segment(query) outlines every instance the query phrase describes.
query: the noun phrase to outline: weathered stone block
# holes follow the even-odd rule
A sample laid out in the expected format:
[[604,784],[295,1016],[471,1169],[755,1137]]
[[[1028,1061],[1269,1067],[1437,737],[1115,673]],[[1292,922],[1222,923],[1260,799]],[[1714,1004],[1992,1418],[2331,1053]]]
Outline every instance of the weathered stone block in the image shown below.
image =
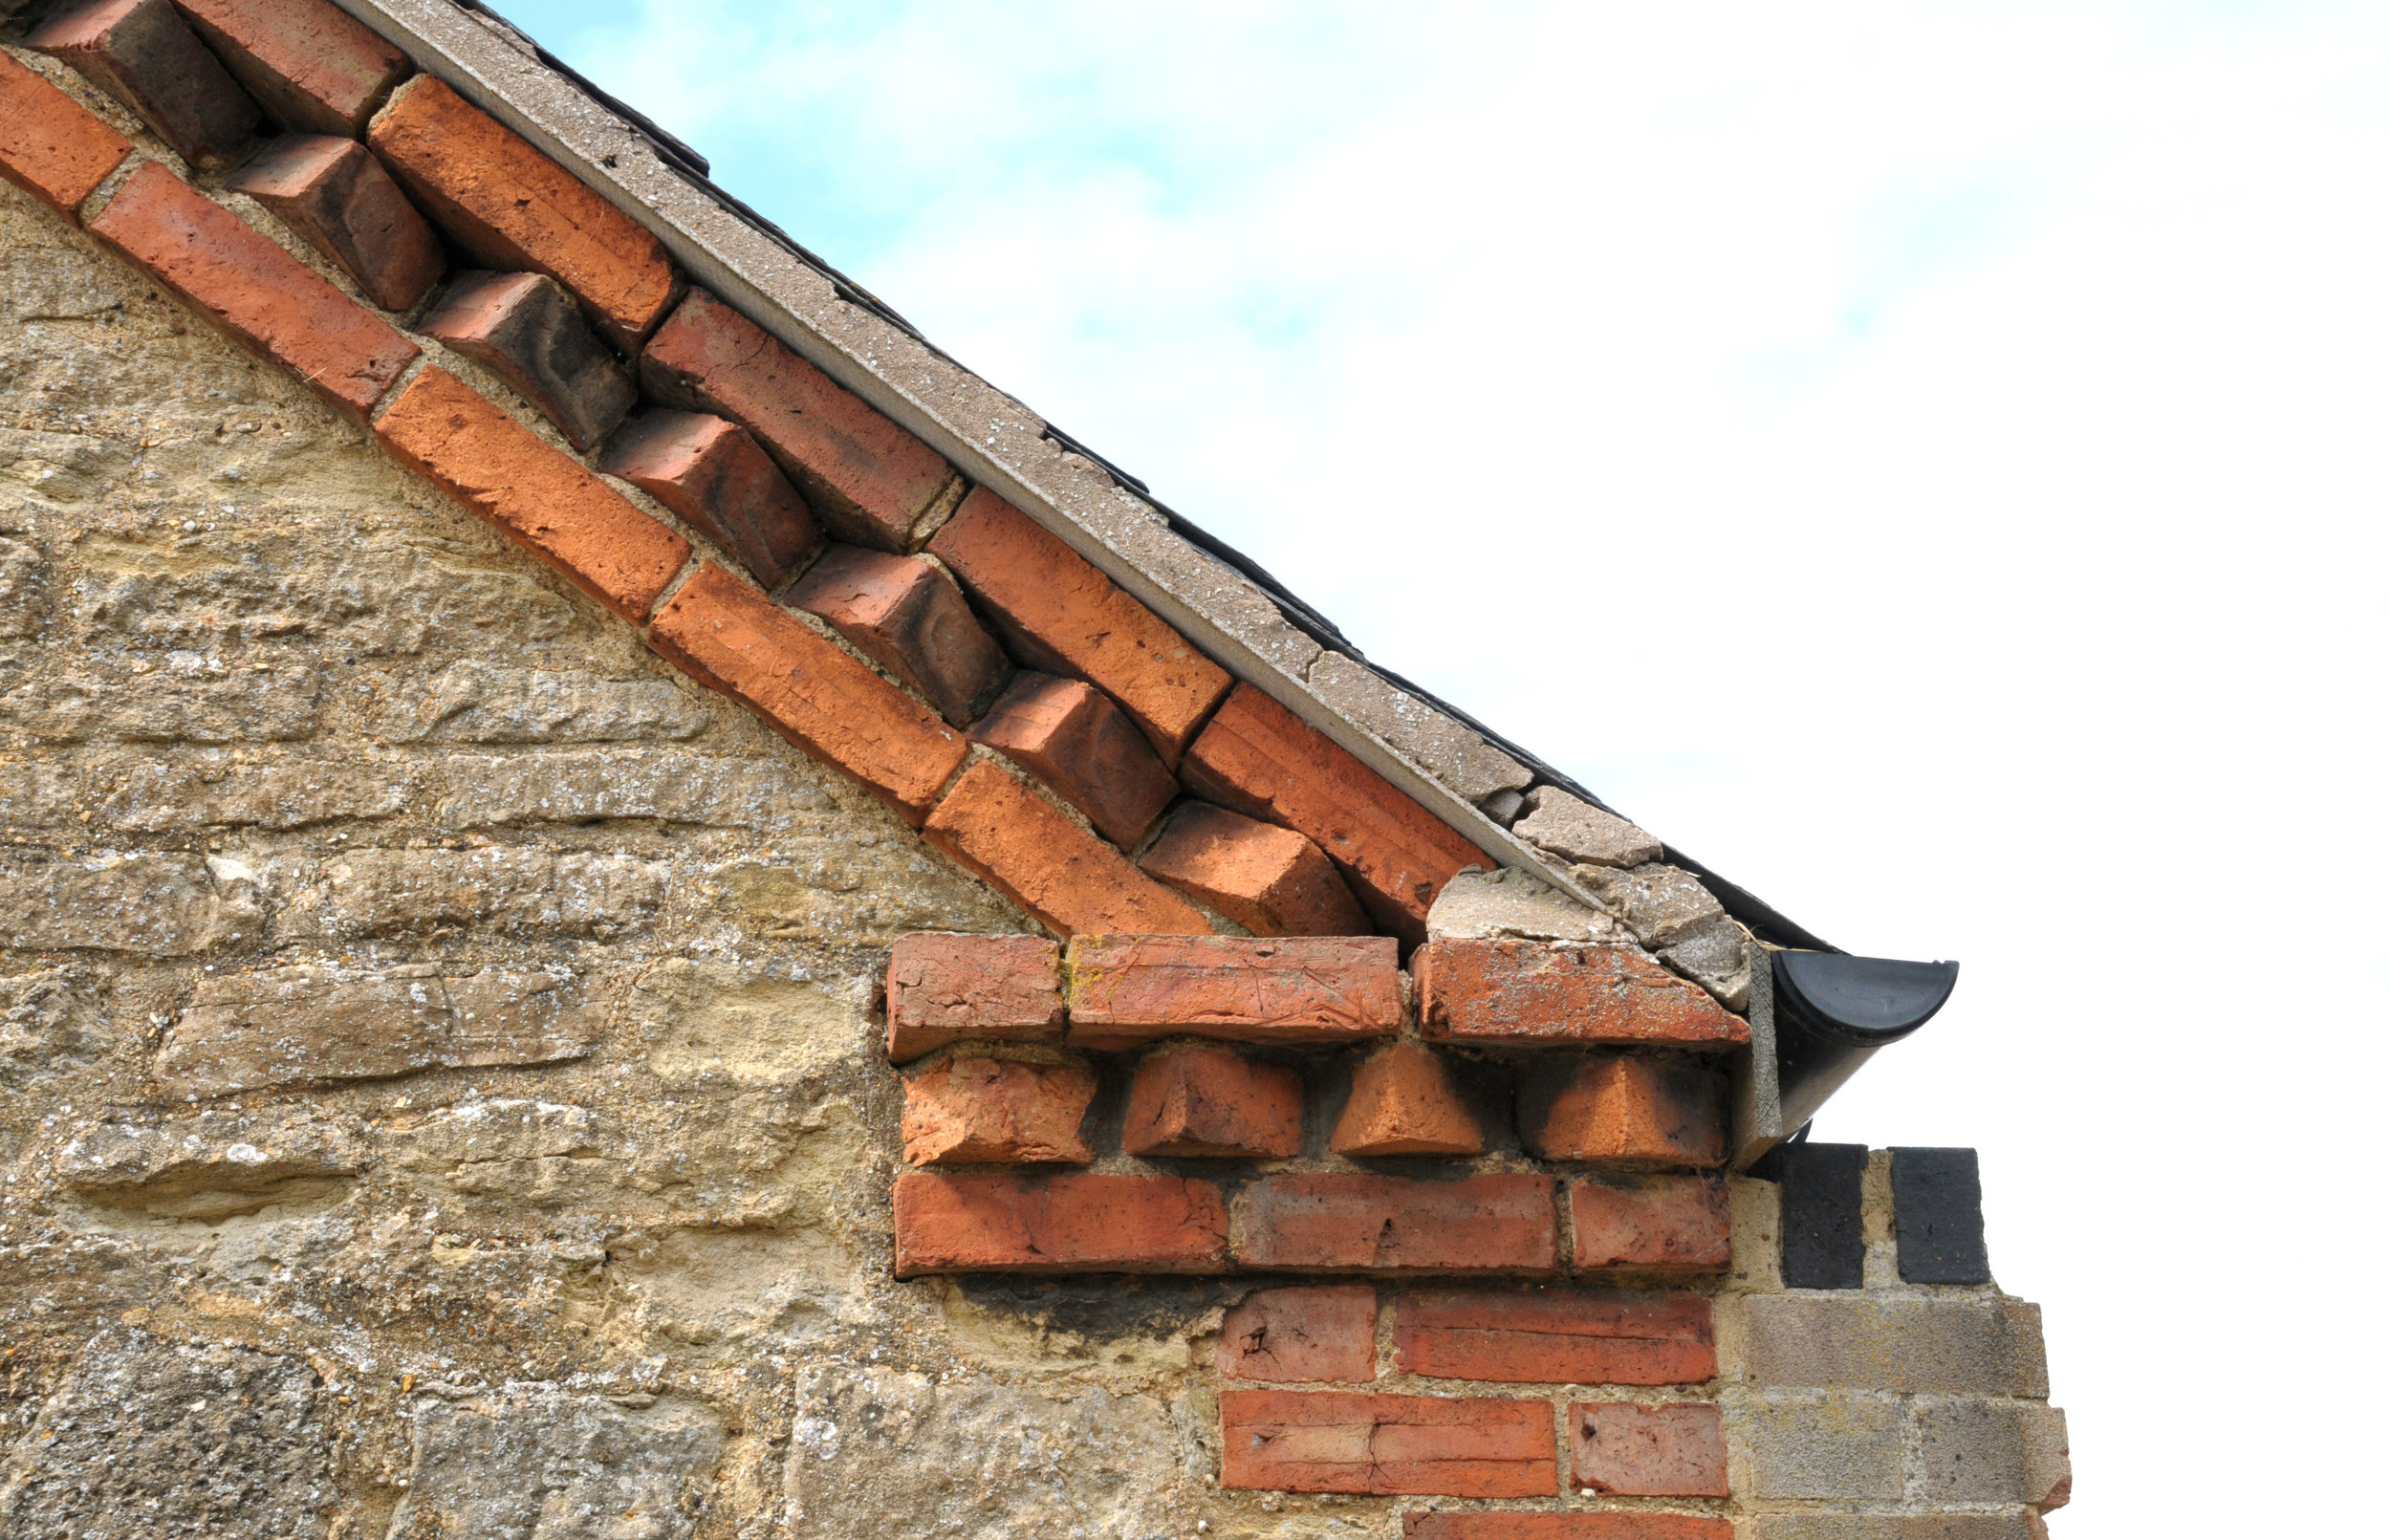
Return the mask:
[[160,1048],[154,1074],[175,1095],[213,1095],[263,1086],[317,1080],[388,1077],[429,1068],[554,1062],[590,1052],[603,1033],[606,1009],[569,974],[454,970],[425,965],[360,974],[321,965],[204,979]]
[[314,735],[319,716],[319,680],[313,668],[293,668],[104,677],[79,673],[26,684],[0,696],[0,720],[42,741],[66,742],[110,739],[133,742],[184,742],[213,744],[297,740]]
[[99,815],[116,828],[145,833],[162,833],[206,825],[287,829],[337,820],[370,820],[397,813],[407,800],[403,768],[327,760],[287,760],[250,765],[226,765],[219,762],[138,763],[99,805]]
[[98,1056],[105,1040],[86,990],[78,987],[76,974],[64,969],[43,969],[12,976],[0,976],[0,1077],[22,1082],[86,1067]]
[[1525,799],[1526,814],[1511,826],[1513,833],[1545,852],[1571,863],[1581,862],[1602,867],[1632,868],[1662,859],[1662,842],[1626,820],[1593,806],[1553,786],[1531,791]]
[[450,754],[435,763],[450,792],[438,810],[442,824],[457,830],[531,823],[576,824],[606,820],[652,820],[667,824],[746,830],[759,835],[780,831],[820,809],[822,799],[802,767],[785,757],[724,757],[672,749],[624,749],[498,756]]
[[1544,883],[1523,869],[1510,868],[1489,872],[1465,872],[1455,876],[1440,894],[1426,920],[1430,938],[1461,940],[1513,940],[1614,944],[1624,939],[1624,933],[1610,917]]
[[861,1002],[869,993],[864,980],[807,976],[810,970],[782,964],[764,965],[667,958],[640,973],[631,988],[629,1020],[647,1045],[647,1066],[664,1084],[678,1088],[789,1087],[817,1080],[833,1067],[850,1059],[863,1034]]
[[413,1447],[406,1489],[391,1521],[391,1535],[459,1534],[500,1540],[547,1540],[550,1535],[681,1540],[690,1534],[705,1502],[705,1480],[722,1455],[724,1434],[714,1412],[672,1400],[632,1409],[602,1398],[533,1388],[451,1399],[420,1398],[407,1418]]
[[378,727],[383,735],[400,742],[422,740],[529,744],[678,741],[697,736],[708,723],[706,711],[685,688],[665,678],[614,679],[587,673],[501,667],[467,659],[455,663],[428,682],[421,695],[402,698]]
[[1851,1387],[1904,1392],[2044,1397],[2049,1393],[2038,1306],[2011,1299],[1908,1299],[1836,1294],[1754,1295],[1748,1303],[1748,1375],[1756,1385]]
[[418,933],[445,926],[484,926],[505,933],[611,936],[645,929],[663,903],[672,872],[668,864],[623,856],[548,852],[509,846],[462,850],[356,850],[315,863],[279,861],[270,868],[284,898],[276,927],[284,936],[331,938]]
[[243,878],[245,871],[220,861],[221,874],[199,857],[161,853],[102,854],[77,858],[22,858],[0,865],[0,944],[23,950],[96,949],[163,957],[184,956],[248,940],[258,932],[262,919],[253,885]]
[[1764,1499],[1893,1500],[1904,1495],[1901,1406],[1890,1397],[1771,1394],[1739,1410],[1734,1441],[1747,1461],[1750,1484],[1749,1496]]
[[1228,1311],[1222,1321],[1214,1366],[1224,1378],[1282,1382],[1366,1383],[1377,1378],[1377,1330],[1379,1308],[1376,1291],[1367,1285],[1329,1285],[1255,1291]]

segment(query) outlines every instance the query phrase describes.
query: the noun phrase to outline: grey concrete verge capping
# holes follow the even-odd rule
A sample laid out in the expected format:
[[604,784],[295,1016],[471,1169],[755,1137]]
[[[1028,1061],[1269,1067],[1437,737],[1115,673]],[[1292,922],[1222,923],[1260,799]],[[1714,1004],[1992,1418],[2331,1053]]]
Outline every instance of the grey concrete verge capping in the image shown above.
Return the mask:
[[[1563,868],[1526,844],[1393,747],[1358,727],[1314,691],[1306,679],[1321,646],[1289,623],[1262,589],[1172,531],[1160,513],[1095,465],[1044,438],[1046,423],[1025,406],[866,310],[844,301],[827,278],[665,165],[645,137],[453,0],[336,0],[337,4],[473,102],[577,174],[656,235],[687,272],[825,372],[1050,530],[1240,677],[1253,683],[1497,858],[1527,868],[1597,910],[1602,906]],[[1477,735],[1437,713],[1453,734]]]

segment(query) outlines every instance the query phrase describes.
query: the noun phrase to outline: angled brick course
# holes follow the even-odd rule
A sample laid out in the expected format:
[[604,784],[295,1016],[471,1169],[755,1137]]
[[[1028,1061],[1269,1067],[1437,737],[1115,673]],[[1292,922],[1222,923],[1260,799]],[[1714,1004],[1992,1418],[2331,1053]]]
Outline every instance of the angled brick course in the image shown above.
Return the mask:
[[373,113],[413,68],[403,54],[326,0],[174,0],[185,19],[246,89],[280,124],[302,133],[361,136]]
[[985,759],[969,766],[923,826],[926,838],[1062,935],[1120,932],[1196,935],[1209,931],[1208,921],[1176,895],[1143,875],[1116,850],[1081,828],[1006,770]]
[[785,603],[819,617],[882,667],[926,698],[950,724],[963,727],[978,717],[1002,689],[1011,670],[1009,661],[970,612],[967,602],[950,578],[926,560],[846,545],[831,545],[784,596]]
[[1314,842],[1293,830],[1253,819],[1206,803],[1189,801],[1173,813],[1165,829],[1140,862],[1148,873],[1204,901],[1258,936],[1368,934],[1372,925],[1336,868]]
[[53,84],[6,54],[0,53],[0,174],[48,204],[62,216],[74,221],[80,206],[130,153],[131,144],[115,129]]
[[406,83],[372,123],[369,144],[423,209],[478,262],[489,269],[544,271],[575,293],[616,347],[634,352],[669,309],[680,289],[677,275],[657,238],[537,149],[435,78],[424,76]]
[[608,445],[600,469],[637,485],[737,558],[766,590],[775,590],[808,565],[825,543],[802,496],[750,434],[728,420],[706,414],[650,409],[621,428]]
[[1411,945],[1424,939],[1425,914],[1444,885],[1464,866],[1496,867],[1498,863],[1366,766],[1250,683],[1238,683],[1188,750],[1181,778],[1196,795],[1247,815],[1291,828],[1316,842],[1350,882],[1355,895],[1380,923]]
[[412,309],[440,278],[445,264],[438,237],[372,154],[351,139],[311,134],[287,136],[275,141],[227,182],[228,188],[255,198],[303,240],[348,273],[376,304],[394,312]]
[[338,409],[361,419],[420,353],[418,347],[376,315],[327,283],[278,246],[153,162],[136,170],[90,225],[92,232],[188,300],[215,324],[248,346],[295,371]]
[[62,60],[133,111],[192,167],[211,170],[236,161],[251,147],[264,119],[255,104],[167,0],[87,0],[64,8],[26,36],[27,46]]
[[589,451],[619,423],[637,401],[637,391],[610,350],[588,325],[571,294],[552,277],[527,272],[469,272],[458,274],[436,307],[418,329],[489,368],[532,404],[579,450]]
[[[1107,696],[1079,681],[1023,670],[972,730],[973,739],[997,749],[1029,770],[1083,813],[1108,839],[1124,849],[1133,847],[1178,792],[1178,785],[1140,731]],[[1144,866],[1149,875],[1162,877],[1148,861]]]
[[719,567],[706,563],[657,615],[649,639],[659,652],[707,684],[753,707],[789,741],[846,770],[918,827],[927,815],[940,791],[968,751],[962,737],[859,661]]

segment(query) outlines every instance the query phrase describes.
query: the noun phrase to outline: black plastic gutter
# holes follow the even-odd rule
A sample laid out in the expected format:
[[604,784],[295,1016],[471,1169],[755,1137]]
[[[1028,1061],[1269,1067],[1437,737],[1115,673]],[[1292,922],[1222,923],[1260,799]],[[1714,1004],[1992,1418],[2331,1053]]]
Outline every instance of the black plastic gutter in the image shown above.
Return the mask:
[[[1320,645],[1368,668],[1389,683],[1456,720],[1530,770],[1537,780],[1623,817],[1582,784],[1467,712],[1370,660],[1329,618],[1301,599],[1256,561],[1157,499],[1146,483],[1040,417],[1044,438],[1099,466],[1119,486],[1132,491],[1161,513],[1172,531],[1253,582],[1270,597],[1286,620]],[[451,0],[458,8],[489,19],[532,49],[538,61],[648,141],[662,163],[830,282],[839,297],[901,331],[941,358],[977,376],[880,298],[790,236],[783,228],[710,179],[710,162],[681,139],[583,76],[481,0]],[[1729,915],[1771,945],[1825,952],[1841,951],[1676,846],[1662,844],[1664,859],[1700,878]]]

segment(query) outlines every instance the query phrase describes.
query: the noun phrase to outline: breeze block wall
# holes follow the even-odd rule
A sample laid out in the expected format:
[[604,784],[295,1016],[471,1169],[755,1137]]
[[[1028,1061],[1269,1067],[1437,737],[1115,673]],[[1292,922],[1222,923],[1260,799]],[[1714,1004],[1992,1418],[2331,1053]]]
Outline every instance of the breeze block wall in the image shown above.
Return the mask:
[[[0,1532],[25,1535],[584,1536],[2010,1536],[2063,1497],[2063,1441],[2040,1382],[2034,1317],[1988,1283],[1917,1278],[1896,1188],[1945,1167],[1797,1155],[1765,1178],[1726,1176],[1721,1074],[1745,1043],[1753,944],[1646,834],[1498,765],[1472,794],[1604,898],[1597,912],[1510,872],[1257,688],[1231,676],[1047,531],[697,286],[627,214],[323,0],[104,0],[0,10]],[[1817,1244],[1779,1254],[1780,1210]]]

